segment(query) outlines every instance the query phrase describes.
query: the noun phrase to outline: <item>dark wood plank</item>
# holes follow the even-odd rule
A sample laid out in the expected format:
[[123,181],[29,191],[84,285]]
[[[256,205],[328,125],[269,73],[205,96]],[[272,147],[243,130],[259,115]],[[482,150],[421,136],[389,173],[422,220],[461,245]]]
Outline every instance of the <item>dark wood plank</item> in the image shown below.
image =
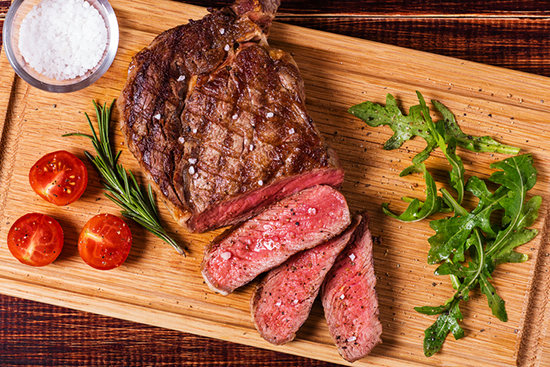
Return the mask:
[[[480,1],[470,1],[466,4],[462,1],[424,1],[418,0],[414,1],[398,0],[394,1],[358,0],[345,0],[341,1],[321,0],[313,2],[309,0],[283,0],[278,15],[291,15],[295,16],[314,15],[321,16],[325,15],[354,16],[379,16],[386,17],[399,15],[400,16],[463,16],[467,15],[474,16],[501,16],[506,17],[513,16],[532,17],[550,16],[550,1],[514,1],[506,0],[486,2]],[[202,6],[218,8],[230,4],[232,0],[174,0]],[[9,6],[12,1],[0,1],[0,17],[4,16]]]
[[527,72],[550,76],[550,18],[517,18],[513,17],[500,19],[488,18],[373,18],[305,17],[301,18],[279,17],[278,21],[374,41],[468,60]]
[[0,18],[4,18],[11,3],[11,1],[0,1]]
[[[375,15],[385,17],[394,15],[405,16],[423,16],[454,15],[458,16],[471,15],[499,15],[508,17],[512,15],[521,16],[541,16],[550,15],[550,1],[514,1],[506,0],[485,2],[481,1],[470,1],[466,4],[462,1],[427,1],[417,0],[413,1],[401,0],[388,1],[364,0],[345,0],[341,1],[325,0],[312,1],[308,0],[282,0],[278,13],[280,15],[291,14],[295,16],[312,15],[332,15],[337,14],[341,16],[347,15],[354,16],[362,15],[369,16]],[[229,0],[175,0],[203,6],[222,7],[233,2]]]

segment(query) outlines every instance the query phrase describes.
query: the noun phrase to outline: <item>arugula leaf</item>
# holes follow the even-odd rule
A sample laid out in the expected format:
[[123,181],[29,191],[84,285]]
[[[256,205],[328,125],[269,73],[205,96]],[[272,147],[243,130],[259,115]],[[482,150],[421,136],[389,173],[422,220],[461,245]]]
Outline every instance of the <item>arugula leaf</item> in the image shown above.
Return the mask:
[[439,316],[433,324],[424,331],[424,353],[428,358],[438,352],[441,349],[446,337],[451,332],[457,341],[464,336],[464,331],[457,322],[463,319],[462,315],[459,308],[459,299],[452,298],[448,304],[431,310],[427,307],[419,307],[415,308],[416,311],[427,314],[434,314],[425,312],[428,311],[438,311]]
[[486,136],[478,137],[470,135],[464,134],[459,127],[453,114],[449,109],[437,100],[431,100],[432,103],[441,114],[443,116],[447,141],[453,136],[457,141],[458,146],[476,152],[485,152],[500,153],[514,155],[519,153],[520,148],[506,145],[499,143],[490,137]]
[[[442,200],[437,194],[437,187],[433,178],[422,162],[421,164],[408,167],[405,171],[409,173],[416,172],[423,172],[427,188],[426,189],[426,200],[423,204],[419,199],[416,198],[412,200],[406,210],[399,216],[393,213],[389,209],[389,203],[383,203],[382,206],[383,212],[387,215],[404,222],[413,222],[421,220],[431,215],[440,211],[442,204]],[[407,198],[403,198],[404,201],[407,201]]]
[[498,234],[494,242],[488,247],[486,251],[488,255],[492,255],[505,247],[517,231],[523,229],[527,223],[531,223],[537,218],[541,200],[537,199],[530,203],[524,203],[527,191],[531,189],[536,182],[537,172],[533,165],[533,157],[529,154],[512,157],[492,164],[490,168],[497,168],[501,170],[493,173],[489,179],[495,183],[499,183],[510,190],[509,194],[500,202],[505,211],[505,215],[502,220],[503,229]]
[[429,114],[429,110],[421,93],[416,91],[419,100],[423,118],[428,126],[429,132],[437,144],[444,154],[451,165],[452,169],[450,173],[450,185],[457,191],[458,197],[458,204],[462,203],[464,192],[464,176],[465,170],[461,158],[455,154],[457,141],[455,137],[446,135],[444,124],[434,124]]
[[415,136],[421,136],[427,143],[427,147],[420,153],[415,156],[413,160],[413,164],[417,164],[422,162],[428,158],[430,153],[438,145],[428,132],[421,114],[421,107],[418,105],[410,107],[407,117],[403,114],[397,104],[397,100],[390,94],[386,94],[386,107],[367,101],[349,108],[348,112],[362,120],[372,127],[377,127],[383,125],[387,125],[392,129],[394,133],[392,137],[386,141],[383,147],[384,150],[392,150],[401,147],[404,142]]
[[[383,125],[388,125],[394,133],[392,137],[386,141],[383,148],[388,151],[401,147],[404,142],[416,136],[423,138],[427,144],[426,148],[415,156],[412,163],[417,164],[423,162],[438,145],[435,139],[429,132],[421,113],[422,107],[418,105],[410,106],[408,115],[404,115],[398,106],[396,99],[390,94],[386,94],[386,106],[367,101],[350,107],[347,111],[362,120],[372,127],[377,127]],[[478,137],[463,133],[459,127],[453,114],[439,101],[431,100],[435,107],[442,115],[444,120],[434,124],[444,126],[444,136],[447,142],[453,136],[457,142],[457,146],[476,152],[489,152],[511,154],[519,153],[519,148],[506,145],[499,143],[488,136]]]
[[488,304],[492,311],[493,315],[497,317],[500,321],[507,322],[508,319],[504,301],[496,292],[496,290],[492,284],[488,281],[489,275],[484,273],[479,277],[480,291],[487,296]]
[[532,240],[538,234],[538,230],[525,228],[532,224],[538,215],[538,210],[542,202],[542,198],[539,196],[533,196],[523,208],[524,224],[519,224],[519,228],[509,236],[507,243],[501,246],[500,249],[493,251],[494,255],[492,256],[495,264],[506,263],[504,262],[516,263],[523,262],[528,260],[528,256],[525,254],[516,253],[513,249]]

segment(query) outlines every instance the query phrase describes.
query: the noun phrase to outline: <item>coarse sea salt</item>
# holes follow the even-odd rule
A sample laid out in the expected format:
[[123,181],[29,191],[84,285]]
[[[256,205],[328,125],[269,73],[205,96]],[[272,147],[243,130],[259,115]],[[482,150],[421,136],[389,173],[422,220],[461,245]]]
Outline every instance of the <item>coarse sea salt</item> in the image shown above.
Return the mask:
[[22,21],[18,45],[22,56],[29,65],[40,74],[58,80],[72,79],[84,75],[101,61],[107,45],[107,29],[103,18],[98,11],[85,0],[44,0],[33,7]]

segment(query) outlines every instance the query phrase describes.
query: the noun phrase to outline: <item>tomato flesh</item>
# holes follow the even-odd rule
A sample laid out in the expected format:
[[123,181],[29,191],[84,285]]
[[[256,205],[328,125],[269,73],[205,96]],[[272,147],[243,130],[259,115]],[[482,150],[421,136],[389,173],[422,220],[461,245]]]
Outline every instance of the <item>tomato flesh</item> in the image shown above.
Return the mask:
[[56,205],[61,206],[67,205],[72,203],[79,199],[86,189],[88,180],[88,175],[86,167],[82,161],[73,154],[67,151],[62,150],[54,152],[48,153],[38,160],[31,168],[29,174],[29,181],[32,188],[40,197]]
[[44,266],[49,264],[55,260],[61,252],[64,240],[62,228],[58,222],[52,218],[44,214],[36,213],[30,213],[21,217],[13,224],[8,233],[7,243],[9,251],[23,264],[35,266]]
[[78,247],[80,255],[87,264],[96,269],[103,270],[109,270],[118,267],[125,261],[129,254],[132,242],[132,237],[130,229],[122,219],[110,214],[100,214],[91,218],[82,229],[79,238]]

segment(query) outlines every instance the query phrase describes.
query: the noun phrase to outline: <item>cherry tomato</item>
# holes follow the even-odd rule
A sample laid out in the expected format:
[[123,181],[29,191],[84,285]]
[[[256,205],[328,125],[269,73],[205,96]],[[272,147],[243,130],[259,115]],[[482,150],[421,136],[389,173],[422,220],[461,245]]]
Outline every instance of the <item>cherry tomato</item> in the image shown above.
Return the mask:
[[21,263],[34,266],[44,266],[49,264],[55,260],[59,255],[62,249],[64,240],[63,231],[59,223],[52,218],[46,215],[38,213],[30,213],[21,217],[13,224],[8,233],[7,244],[10,251]]
[[61,206],[71,204],[81,197],[87,187],[88,177],[87,169],[83,162],[70,152],[61,150],[47,154],[37,161],[31,168],[29,174],[29,181],[32,188],[40,197],[56,205]]
[[101,270],[108,270],[120,266],[126,259],[130,252],[132,241],[132,237],[130,229],[122,219],[110,214],[100,214],[91,218],[86,224],[82,230],[79,237],[78,247],[80,255],[85,262],[92,267]]

